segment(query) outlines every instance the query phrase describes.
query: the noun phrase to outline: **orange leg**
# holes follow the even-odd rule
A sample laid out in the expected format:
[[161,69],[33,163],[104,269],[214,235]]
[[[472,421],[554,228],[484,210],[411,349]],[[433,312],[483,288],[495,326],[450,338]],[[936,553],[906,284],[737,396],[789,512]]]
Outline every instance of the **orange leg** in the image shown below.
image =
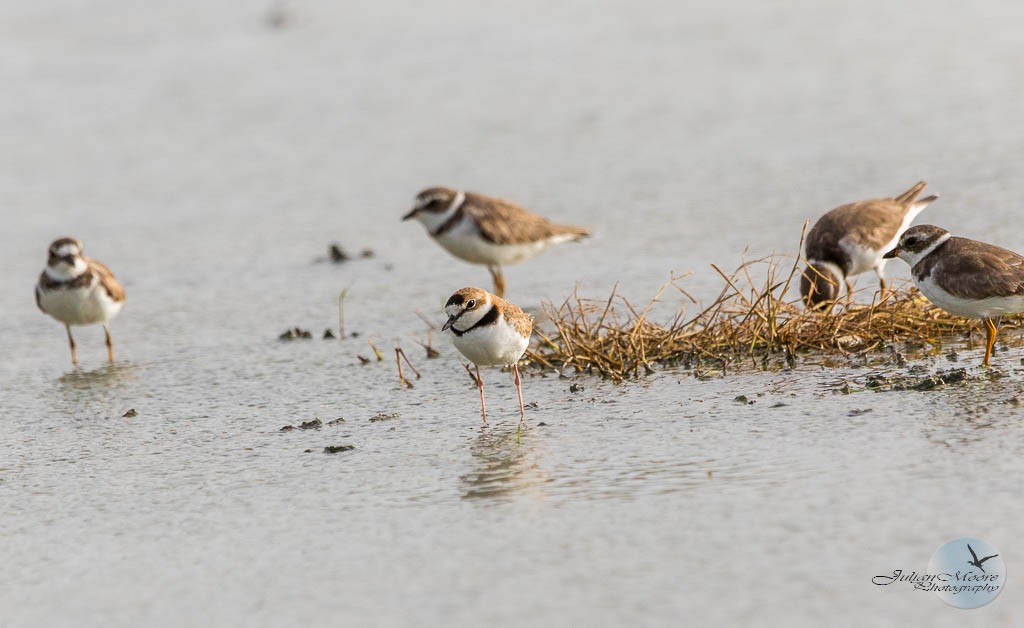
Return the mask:
[[990,319],[986,318],[984,321],[987,331],[987,335],[986,350],[983,362],[983,367],[989,367],[990,359],[995,342],[998,330],[994,322]]
[[112,364],[114,361],[113,345],[111,336],[108,328],[104,323],[103,327],[105,334],[105,341],[108,351],[108,361]]
[[479,366],[476,366],[476,373],[477,383],[480,395],[481,408],[482,420],[483,424],[487,424],[486,410],[484,396],[484,384],[479,370]]
[[76,347],[75,341],[74,341],[71,330],[69,325],[66,325],[67,336],[69,344],[71,355],[71,360],[73,365],[78,366]]
[[495,294],[500,297],[504,298],[506,286],[501,267],[497,265],[492,265],[488,267],[495,285]]

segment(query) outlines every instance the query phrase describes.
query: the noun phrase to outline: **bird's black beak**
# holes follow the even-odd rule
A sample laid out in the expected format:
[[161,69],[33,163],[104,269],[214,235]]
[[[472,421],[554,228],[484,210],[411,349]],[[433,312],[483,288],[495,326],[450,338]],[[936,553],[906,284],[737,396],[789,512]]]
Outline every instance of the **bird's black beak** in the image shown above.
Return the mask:
[[459,314],[455,314],[449,316],[449,317],[442,327],[441,331],[445,331],[449,329],[458,318]]
[[884,254],[883,257],[885,259],[892,259],[898,257],[901,250],[897,247],[889,251]]
[[418,209],[413,209],[405,215],[403,216],[402,221],[405,221],[410,219],[416,216]]

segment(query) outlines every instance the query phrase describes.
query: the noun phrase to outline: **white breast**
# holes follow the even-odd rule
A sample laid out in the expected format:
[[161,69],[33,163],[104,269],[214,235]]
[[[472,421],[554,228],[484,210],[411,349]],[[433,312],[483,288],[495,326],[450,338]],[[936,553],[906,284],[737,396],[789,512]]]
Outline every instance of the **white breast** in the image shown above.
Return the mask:
[[882,255],[891,248],[884,248],[880,250],[869,247],[856,244],[849,237],[845,237],[839,241],[839,245],[849,257],[851,261],[851,269],[847,276],[851,277],[868,271],[880,266],[884,266],[885,261],[882,259]]
[[502,317],[495,323],[474,328],[460,336],[453,336],[453,344],[464,356],[478,366],[502,366],[517,363],[525,352],[529,342],[529,338],[522,335]]
[[930,276],[923,280],[915,282],[921,292],[934,304],[952,314],[970,318],[992,318],[1024,312],[1024,296],[992,297],[976,300],[960,298],[949,293],[943,289]]
[[87,325],[109,322],[120,310],[123,303],[112,300],[95,277],[91,286],[71,289],[57,289],[40,292],[39,303],[44,312],[61,322],[70,325]]

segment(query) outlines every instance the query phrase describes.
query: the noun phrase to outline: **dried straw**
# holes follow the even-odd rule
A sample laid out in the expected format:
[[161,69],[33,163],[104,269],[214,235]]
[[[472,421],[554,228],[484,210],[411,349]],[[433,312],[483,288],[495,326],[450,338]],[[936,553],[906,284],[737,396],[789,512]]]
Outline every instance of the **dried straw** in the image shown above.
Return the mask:
[[[902,286],[883,295],[876,291],[870,304],[850,302],[837,304],[831,312],[807,311],[799,297],[786,299],[789,289],[799,284],[802,263],[799,258],[772,256],[742,263],[732,274],[711,265],[725,284],[716,300],[689,319],[681,308],[667,325],[650,320],[649,313],[670,288],[693,300],[678,283],[682,277],[673,277],[660,288],[644,308],[637,308],[619,293],[617,284],[607,298],[599,301],[579,297],[578,289],[558,307],[546,303],[543,307],[552,327],[534,331],[540,341],[527,352],[528,360],[545,368],[593,373],[618,381],[653,372],[654,366],[679,364],[692,369],[708,363],[721,368],[744,365],[761,368],[780,363],[794,366],[798,354],[810,352],[848,356],[867,354],[895,346],[903,350],[930,349],[939,344],[940,339],[963,335],[971,330],[971,323],[933,306],[913,286]],[[1014,317],[1003,324],[1019,327],[1022,319]]]

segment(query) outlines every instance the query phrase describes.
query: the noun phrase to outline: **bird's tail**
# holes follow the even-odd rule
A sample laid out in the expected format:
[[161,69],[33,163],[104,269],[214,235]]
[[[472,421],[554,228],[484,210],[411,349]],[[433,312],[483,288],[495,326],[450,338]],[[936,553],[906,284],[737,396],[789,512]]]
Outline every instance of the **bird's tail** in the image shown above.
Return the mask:
[[[895,201],[903,205],[908,205],[916,202],[917,197],[924,189],[928,183],[924,181],[920,181],[903,193],[894,197]],[[939,197],[935,196],[931,196],[919,201],[926,203],[933,201]]]
[[553,235],[564,241],[565,240],[578,240],[590,236],[591,232],[589,229],[582,227],[567,225],[552,225]]

